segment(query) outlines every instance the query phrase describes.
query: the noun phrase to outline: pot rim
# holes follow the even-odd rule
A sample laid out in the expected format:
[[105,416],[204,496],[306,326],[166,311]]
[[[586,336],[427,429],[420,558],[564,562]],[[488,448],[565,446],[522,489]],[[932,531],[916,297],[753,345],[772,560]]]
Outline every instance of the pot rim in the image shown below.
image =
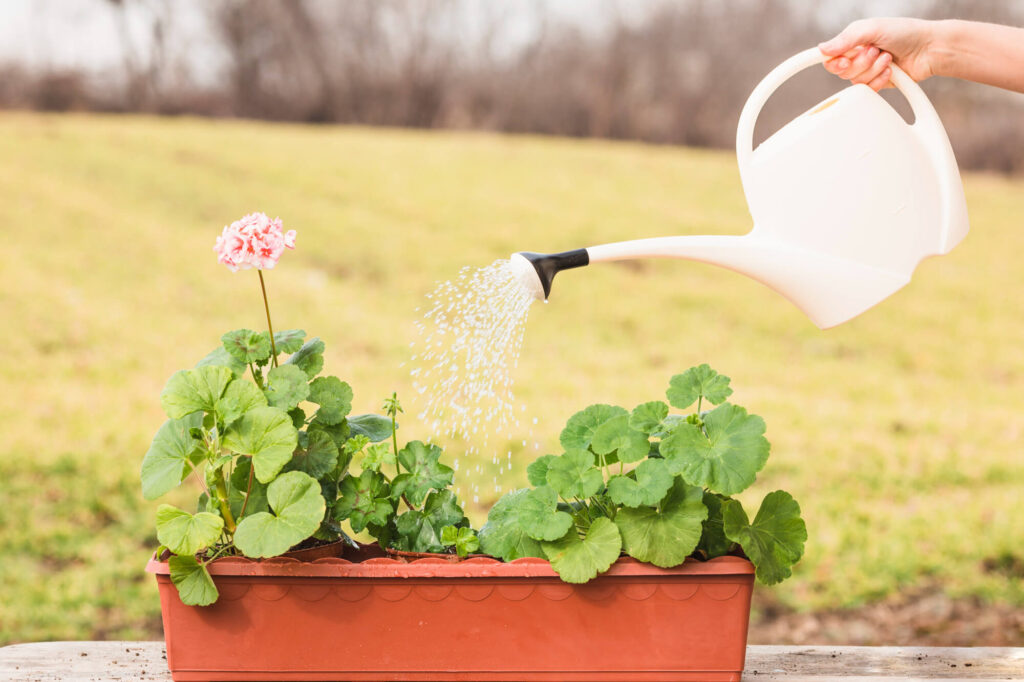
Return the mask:
[[[426,558],[405,562],[390,558],[376,558],[356,563],[340,558],[323,558],[310,562],[284,557],[255,560],[243,557],[224,557],[207,564],[210,575],[218,576],[341,578],[501,578],[510,577],[533,578],[559,578],[547,559],[527,557],[508,562],[488,557],[477,557],[454,563],[441,558]],[[602,576],[617,577],[720,576],[745,576],[754,574],[755,568],[749,560],[732,556],[723,556],[706,561],[689,558],[681,565],[671,568],[662,568],[627,557],[621,557]],[[169,564],[154,557],[147,563],[146,572],[158,575],[169,575]]]

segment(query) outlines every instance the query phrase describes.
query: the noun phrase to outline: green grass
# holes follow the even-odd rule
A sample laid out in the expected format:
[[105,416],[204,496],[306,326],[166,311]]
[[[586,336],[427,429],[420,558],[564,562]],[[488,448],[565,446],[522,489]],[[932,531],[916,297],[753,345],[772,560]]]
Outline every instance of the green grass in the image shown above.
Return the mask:
[[[641,236],[745,232],[750,223],[732,154],[587,141],[173,119],[2,114],[0,118],[0,313],[6,338],[0,381],[0,643],[58,638],[151,637],[159,633],[156,588],[141,569],[156,543],[151,523],[156,504],[141,500],[136,471],[153,433],[163,420],[157,397],[168,375],[203,356],[226,330],[263,324],[258,281],[252,272],[232,275],[215,261],[211,245],[223,225],[251,210],[264,210],[298,231],[298,245],[267,278],[277,326],[302,328],[328,341],[327,369],[354,385],[356,411],[374,411],[393,389],[412,400],[404,362],[422,296],[464,265],[484,265],[517,249],[552,251]],[[544,450],[555,450],[560,427],[571,413],[593,401],[632,405],[661,396],[671,374],[705,361],[734,378],[735,401],[766,418],[774,455],[747,501],[783,486],[800,499],[810,531],[807,553],[794,578],[775,590],[782,602],[803,609],[857,605],[917,584],[938,582],[947,592],[1024,605],[1020,579],[983,571],[983,559],[1024,553],[1024,352],[1024,267],[1024,182],[968,175],[966,185],[974,233],[948,257],[924,262],[911,285],[881,306],[837,329],[822,333],[783,299],[752,281],[713,267],[662,260],[560,274],[550,303],[533,309],[517,378],[517,396],[538,425],[523,421]],[[504,486],[523,481],[530,454],[522,452]],[[426,432],[409,417],[402,432],[407,439]],[[483,491],[490,491],[490,453],[483,454]],[[481,499],[472,511],[479,521],[492,499]],[[171,499],[185,505],[190,489]]]

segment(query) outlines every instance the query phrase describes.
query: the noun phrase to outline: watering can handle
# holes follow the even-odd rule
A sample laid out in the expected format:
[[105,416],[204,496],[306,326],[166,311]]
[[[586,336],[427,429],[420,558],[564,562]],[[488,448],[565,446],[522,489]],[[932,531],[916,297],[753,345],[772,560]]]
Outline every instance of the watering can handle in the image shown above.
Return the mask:
[[[942,196],[943,235],[941,253],[947,252],[966,234],[967,224],[961,181],[952,148],[937,113],[926,95],[917,83],[896,65],[891,64],[892,82],[906,98],[916,119],[910,127],[918,137],[931,160],[940,184]],[[753,146],[754,126],[763,106],[775,90],[800,71],[824,62],[825,57],[818,48],[810,48],[791,57],[772,70],[755,88],[744,105],[738,123],[736,149],[741,179],[744,175],[756,152]]]

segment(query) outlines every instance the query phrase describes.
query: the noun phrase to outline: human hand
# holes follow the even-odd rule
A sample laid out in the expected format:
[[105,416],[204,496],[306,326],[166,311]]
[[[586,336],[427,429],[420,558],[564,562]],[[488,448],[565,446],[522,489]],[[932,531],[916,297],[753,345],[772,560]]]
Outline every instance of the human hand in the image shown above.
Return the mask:
[[909,18],[873,18],[853,22],[834,38],[819,45],[819,49],[827,58],[824,65],[827,70],[854,83],[864,83],[876,91],[890,86],[891,64],[895,63],[917,82],[934,75],[929,53],[934,31],[934,22]]

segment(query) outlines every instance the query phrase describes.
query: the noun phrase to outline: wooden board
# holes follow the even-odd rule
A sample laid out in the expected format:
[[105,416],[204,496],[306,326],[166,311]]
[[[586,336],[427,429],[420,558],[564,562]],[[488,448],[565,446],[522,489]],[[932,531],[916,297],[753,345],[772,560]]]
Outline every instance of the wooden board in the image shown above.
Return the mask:
[[[867,647],[750,646],[748,653],[744,680],[758,681],[815,682],[838,680],[845,682],[943,679],[948,680],[1024,680],[1024,648],[937,648]],[[169,682],[163,642],[51,642],[14,645],[0,648],[0,682]]]

